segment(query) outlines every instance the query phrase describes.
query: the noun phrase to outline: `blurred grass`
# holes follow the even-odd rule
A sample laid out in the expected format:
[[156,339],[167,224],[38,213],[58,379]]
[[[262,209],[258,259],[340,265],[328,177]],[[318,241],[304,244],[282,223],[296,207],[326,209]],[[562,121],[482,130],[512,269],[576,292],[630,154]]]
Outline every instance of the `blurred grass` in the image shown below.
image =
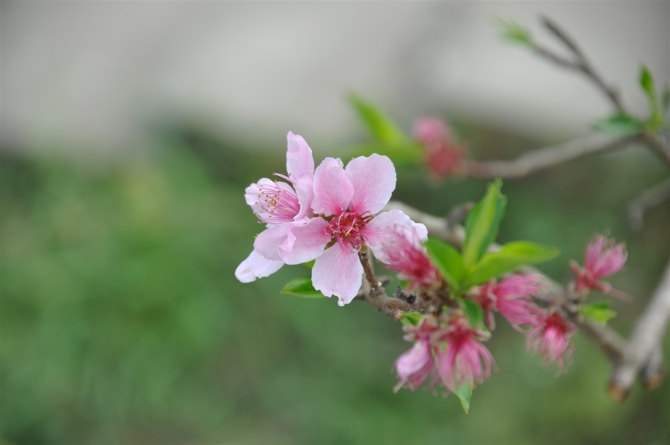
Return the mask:
[[[283,171],[285,148],[254,152],[229,144],[195,128],[164,128],[156,134],[156,157],[132,160],[106,169],[89,168],[63,160],[23,158],[5,153],[0,164],[2,257],[0,268],[2,354],[0,372],[2,441],[10,444],[149,443],[670,443],[668,384],[648,395],[637,389],[626,404],[614,405],[604,391],[610,365],[588,341],[578,336],[573,366],[560,379],[524,351],[523,338],[511,329],[501,328],[489,344],[500,370],[474,392],[470,415],[464,415],[456,398],[444,398],[425,391],[393,393],[392,361],[410,345],[403,341],[400,326],[358,302],[341,309],[332,300],[305,300],[278,294],[283,284],[306,270],[287,266],[271,277],[246,285],[236,282],[232,271],[251,250],[254,234],[262,230],[243,201],[243,188],[260,177]],[[558,280],[567,279],[569,258],[581,259],[585,242],[594,232],[609,228],[613,236],[627,240],[630,253],[628,271],[612,280],[615,285],[637,297],[634,304],[613,303],[620,316],[611,323],[626,333],[670,254],[667,228],[670,215],[668,202],[648,213],[643,232],[631,233],[625,224],[624,205],[644,187],[652,185],[668,174],[656,159],[638,148],[596,159],[587,159],[503,186],[510,202],[500,235],[500,240],[528,239],[562,247],[562,255],[542,268]],[[480,199],[486,184],[472,180],[428,184],[420,171],[402,169],[395,197],[439,216],[455,204]],[[511,157],[532,143],[490,130],[473,129],[475,147],[499,147],[490,157]]]

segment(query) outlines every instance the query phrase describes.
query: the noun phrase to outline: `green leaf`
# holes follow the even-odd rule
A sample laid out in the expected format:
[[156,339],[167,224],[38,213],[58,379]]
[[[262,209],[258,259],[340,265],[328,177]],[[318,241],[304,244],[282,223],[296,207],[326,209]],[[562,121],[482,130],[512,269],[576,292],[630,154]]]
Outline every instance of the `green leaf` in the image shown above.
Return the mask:
[[417,326],[422,317],[422,314],[415,312],[410,312],[408,313],[404,313],[402,318],[400,320],[402,324],[408,325],[412,325]]
[[307,276],[299,277],[294,279],[287,283],[281,291],[282,294],[289,294],[305,298],[315,299],[316,298],[326,298],[320,291],[315,290],[312,284],[311,276]]
[[483,309],[478,303],[473,300],[469,299],[462,299],[461,302],[471,327],[475,328],[483,324]]
[[639,120],[625,114],[618,113],[610,117],[593,122],[593,128],[598,131],[605,133],[624,136],[629,135],[634,135],[640,133],[643,129],[643,123],[639,121]]
[[558,255],[559,249],[526,241],[505,243],[499,251],[495,252],[486,253],[479,263],[467,278],[467,285],[474,285],[486,282],[490,279],[511,271],[523,265],[533,264],[549,260]]
[[468,216],[466,223],[466,236],[463,249],[463,259],[467,269],[474,267],[496,237],[504,212],[506,204],[506,197],[499,192],[503,182],[499,179],[489,185],[486,195],[472,210]]
[[667,113],[669,109],[670,105],[670,88],[666,86],[663,92],[661,102],[662,106],[661,109],[662,113]]
[[579,308],[579,312],[585,317],[604,324],[608,321],[616,316],[616,312],[610,309],[609,308],[609,301],[600,301],[587,305],[583,305]]
[[426,247],[429,257],[440,273],[445,279],[453,291],[457,291],[460,287],[460,284],[464,277],[465,271],[461,255],[457,249],[450,245],[438,239],[431,238],[423,244]]
[[462,384],[454,393],[460,400],[463,408],[466,414],[468,413],[470,405],[470,401],[472,394],[472,388],[467,384]]
[[398,145],[380,142],[376,142],[354,146],[347,151],[341,158],[346,159],[362,156],[369,156],[374,153],[387,155],[393,161],[394,165],[416,165],[420,163],[422,159],[422,151],[417,142],[408,140]]
[[311,260],[311,261],[304,263],[302,264],[309,269],[312,269],[315,263],[315,260]]
[[501,37],[508,41],[525,45],[530,45],[534,42],[529,31],[521,26],[515,21],[511,19],[504,19],[499,17],[495,17],[495,20],[499,26]]
[[388,116],[379,109],[356,94],[353,93],[348,96],[349,101],[354,107],[365,124],[368,130],[375,139],[380,142],[391,145],[402,145],[407,139],[403,133]]
[[654,82],[653,77],[649,71],[646,66],[642,65],[640,69],[640,74],[639,81],[642,88],[647,95],[650,101],[655,102],[654,86]]

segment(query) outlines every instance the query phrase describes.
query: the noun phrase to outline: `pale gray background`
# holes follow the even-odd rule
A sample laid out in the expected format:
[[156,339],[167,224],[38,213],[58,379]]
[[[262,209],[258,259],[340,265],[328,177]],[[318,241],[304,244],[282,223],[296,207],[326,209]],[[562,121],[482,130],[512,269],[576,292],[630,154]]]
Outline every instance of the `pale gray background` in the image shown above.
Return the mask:
[[646,114],[646,101],[637,84],[639,65],[646,62],[660,84],[668,82],[670,67],[670,1],[570,2],[51,2],[3,2],[1,6],[1,81],[3,146],[13,148],[108,156],[138,150],[149,125],[167,119],[192,122],[231,138],[261,145],[283,140],[288,129],[305,136],[317,150],[353,142],[362,130],[342,96],[351,89],[383,106],[407,131],[416,116],[434,113],[450,114],[544,140],[568,138],[589,132],[589,122],[611,111],[609,103],[583,78],[542,61],[517,45],[502,43],[493,24],[493,16],[511,17],[530,28],[537,39],[562,50],[540,26],[538,16],[543,13],[555,19],[579,41],[605,79],[622,87],[624,101],[634,110]]

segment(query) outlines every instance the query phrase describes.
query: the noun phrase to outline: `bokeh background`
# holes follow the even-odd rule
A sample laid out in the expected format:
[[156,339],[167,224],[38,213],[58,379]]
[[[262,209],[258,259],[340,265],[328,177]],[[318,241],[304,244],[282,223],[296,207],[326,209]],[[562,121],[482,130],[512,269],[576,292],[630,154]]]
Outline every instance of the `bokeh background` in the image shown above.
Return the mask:
[[[285,135],[290,130],[307,138],[318,158],[346,155],[349,146],[370,140],[344,96],[353,90],[384,108],[408,134],[416,117],[432,115],[450,119],[477,159],[510,159],[532,148],[588,134],[592,121],[611,112],[605,99],[584,79],[553,66],[500,39],[492,17],[511,17],[530,28],[540,41],[561,50],[539,26],[540,13],[556,19],[579,41],[607,80],[620,86],[625,103],[644,116],[648,107],[636,81],[640,63],[645,62],[661,86],[670,78],[670,2],[257,2],[4,2],[0,5],[1,83],[0,183],[1,283],[0,440],[5,444],[414,443],[657,444],[670,443],[670,384],[648,394],[637,387],[626,403],[614,405],[604,391],[611,367],[599,350],[578,333],[573,365],[560,377],[524,350],[524,337],[502,325],[488,344],[500,369],[474,392],[470,413],[464,414],[457,399],[422,391],[393,393],[392,363],[407,347],[399,325],[360,302],[339,308],[334,300],[305,300],[278,293],[285,282],[307,272],[299,266],[286,267],[271,277],[244,286],[233,277],[234,268],[248,255],[259,226],[243,199],[243,189],[258,178],[284,171]],[[603,156],[579,160],[503,186],[509,201],[499,240],[527,239],[561,247],[562,255],[540,268],[560,282],[569,278],[568,260],[582,258],[584,244],[593,233],[607,229],[615,238],[626,240],[630,255],[626,271],[611,279],[614,285],[635,297],[633,303],[612,302],[619,315],[610,324],[627,336],[670,256],[670,203],[651,209],[640,232],[629,229],[625,205],[641,191],[668,176],[668,168],[643,147],[635,145]],[[394,197],[440,216],[456,204],[480,199],[487,183],[475,179],[430,182],[421,167],[403,165]]]

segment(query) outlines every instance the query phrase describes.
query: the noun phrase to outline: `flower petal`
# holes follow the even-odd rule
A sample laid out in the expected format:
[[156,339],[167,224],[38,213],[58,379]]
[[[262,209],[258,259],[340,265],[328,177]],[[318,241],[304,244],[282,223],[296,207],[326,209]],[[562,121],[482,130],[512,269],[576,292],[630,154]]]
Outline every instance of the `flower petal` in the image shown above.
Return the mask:
[[298,201],[300,205],[300,210],[294,219],[296,220],[301,219],[308,215],[312,209],[311,205],[314,198],[313,177],[313,173],[305,173],[303,174],[292,177],[293,183]]
[[243,283],[248,283],[254,281],[258,278],[266,277],[272,274],[281,268],[284,263],[281,261],[275,261],[266,259],[260,254],[253,250],[250,255],[236,268],[235,275],[238,280]]
[[302,136],[296,135],[289,131],[287,135],[287,173],[294,178],[302,175],[308,173],[310,176],[314,174],[314,161],[311,149]]
[[284,249],[290,249],[291,239],[287,245],[287,238],[294,223],[284,223],[269,228],[265,230],[257,236],[254,242],[254,250],[269,260],[277,261],[281,260],[277,250],[280,245],[284,244]]
[[383,251],[382,246],[389,237],[393,237],[397,230],[409,230],[414,231],[421,241],[427,240],[427,230],[424,224],[413,222],[404,212],[394,209],[387,212],[381,213],[372,219],[362,231],[362,234],[368,247],[373,250],[374,255],[382,262],[388,262]]
[[282,260],[287,264],[301,264],[313,260],[322,254],[326,245],[330,241],[331,237],[326,231],[328,226],[328,222],[320,218],[313,218],[308,220],[304,225],[295,225],[291,230],[291,234],[294,238],[289,249],[282,245],[278,246],[278,253]]
[[349,204],[354,193],[354,187],[344,171],[341,159],[327,158],[316,168],[314,179],[314,199],[312,203],[312,208],[315,213],[319,213],[328,216],[339,214],[348,208]]
[[349,208],[354,212],[362,215],[367,212],[374,214],[380,212],[390,199],[393,191],[396,185],[396,172],[393,164],[388,157],[375,154],[368,157],[359,157],[354,159],[349,162],[345,170],[354,187],[354,194]]
[[356,296],[361,286],[362,282],[363,267],[360,263],[357,252],[350,247],[340,243],[336,243],[317,258],[314,266],[312,270],[312,281],[315,289],[320,291],[327,297],[334,295],[339,298],[338,305],[343,306],[352,301]]

